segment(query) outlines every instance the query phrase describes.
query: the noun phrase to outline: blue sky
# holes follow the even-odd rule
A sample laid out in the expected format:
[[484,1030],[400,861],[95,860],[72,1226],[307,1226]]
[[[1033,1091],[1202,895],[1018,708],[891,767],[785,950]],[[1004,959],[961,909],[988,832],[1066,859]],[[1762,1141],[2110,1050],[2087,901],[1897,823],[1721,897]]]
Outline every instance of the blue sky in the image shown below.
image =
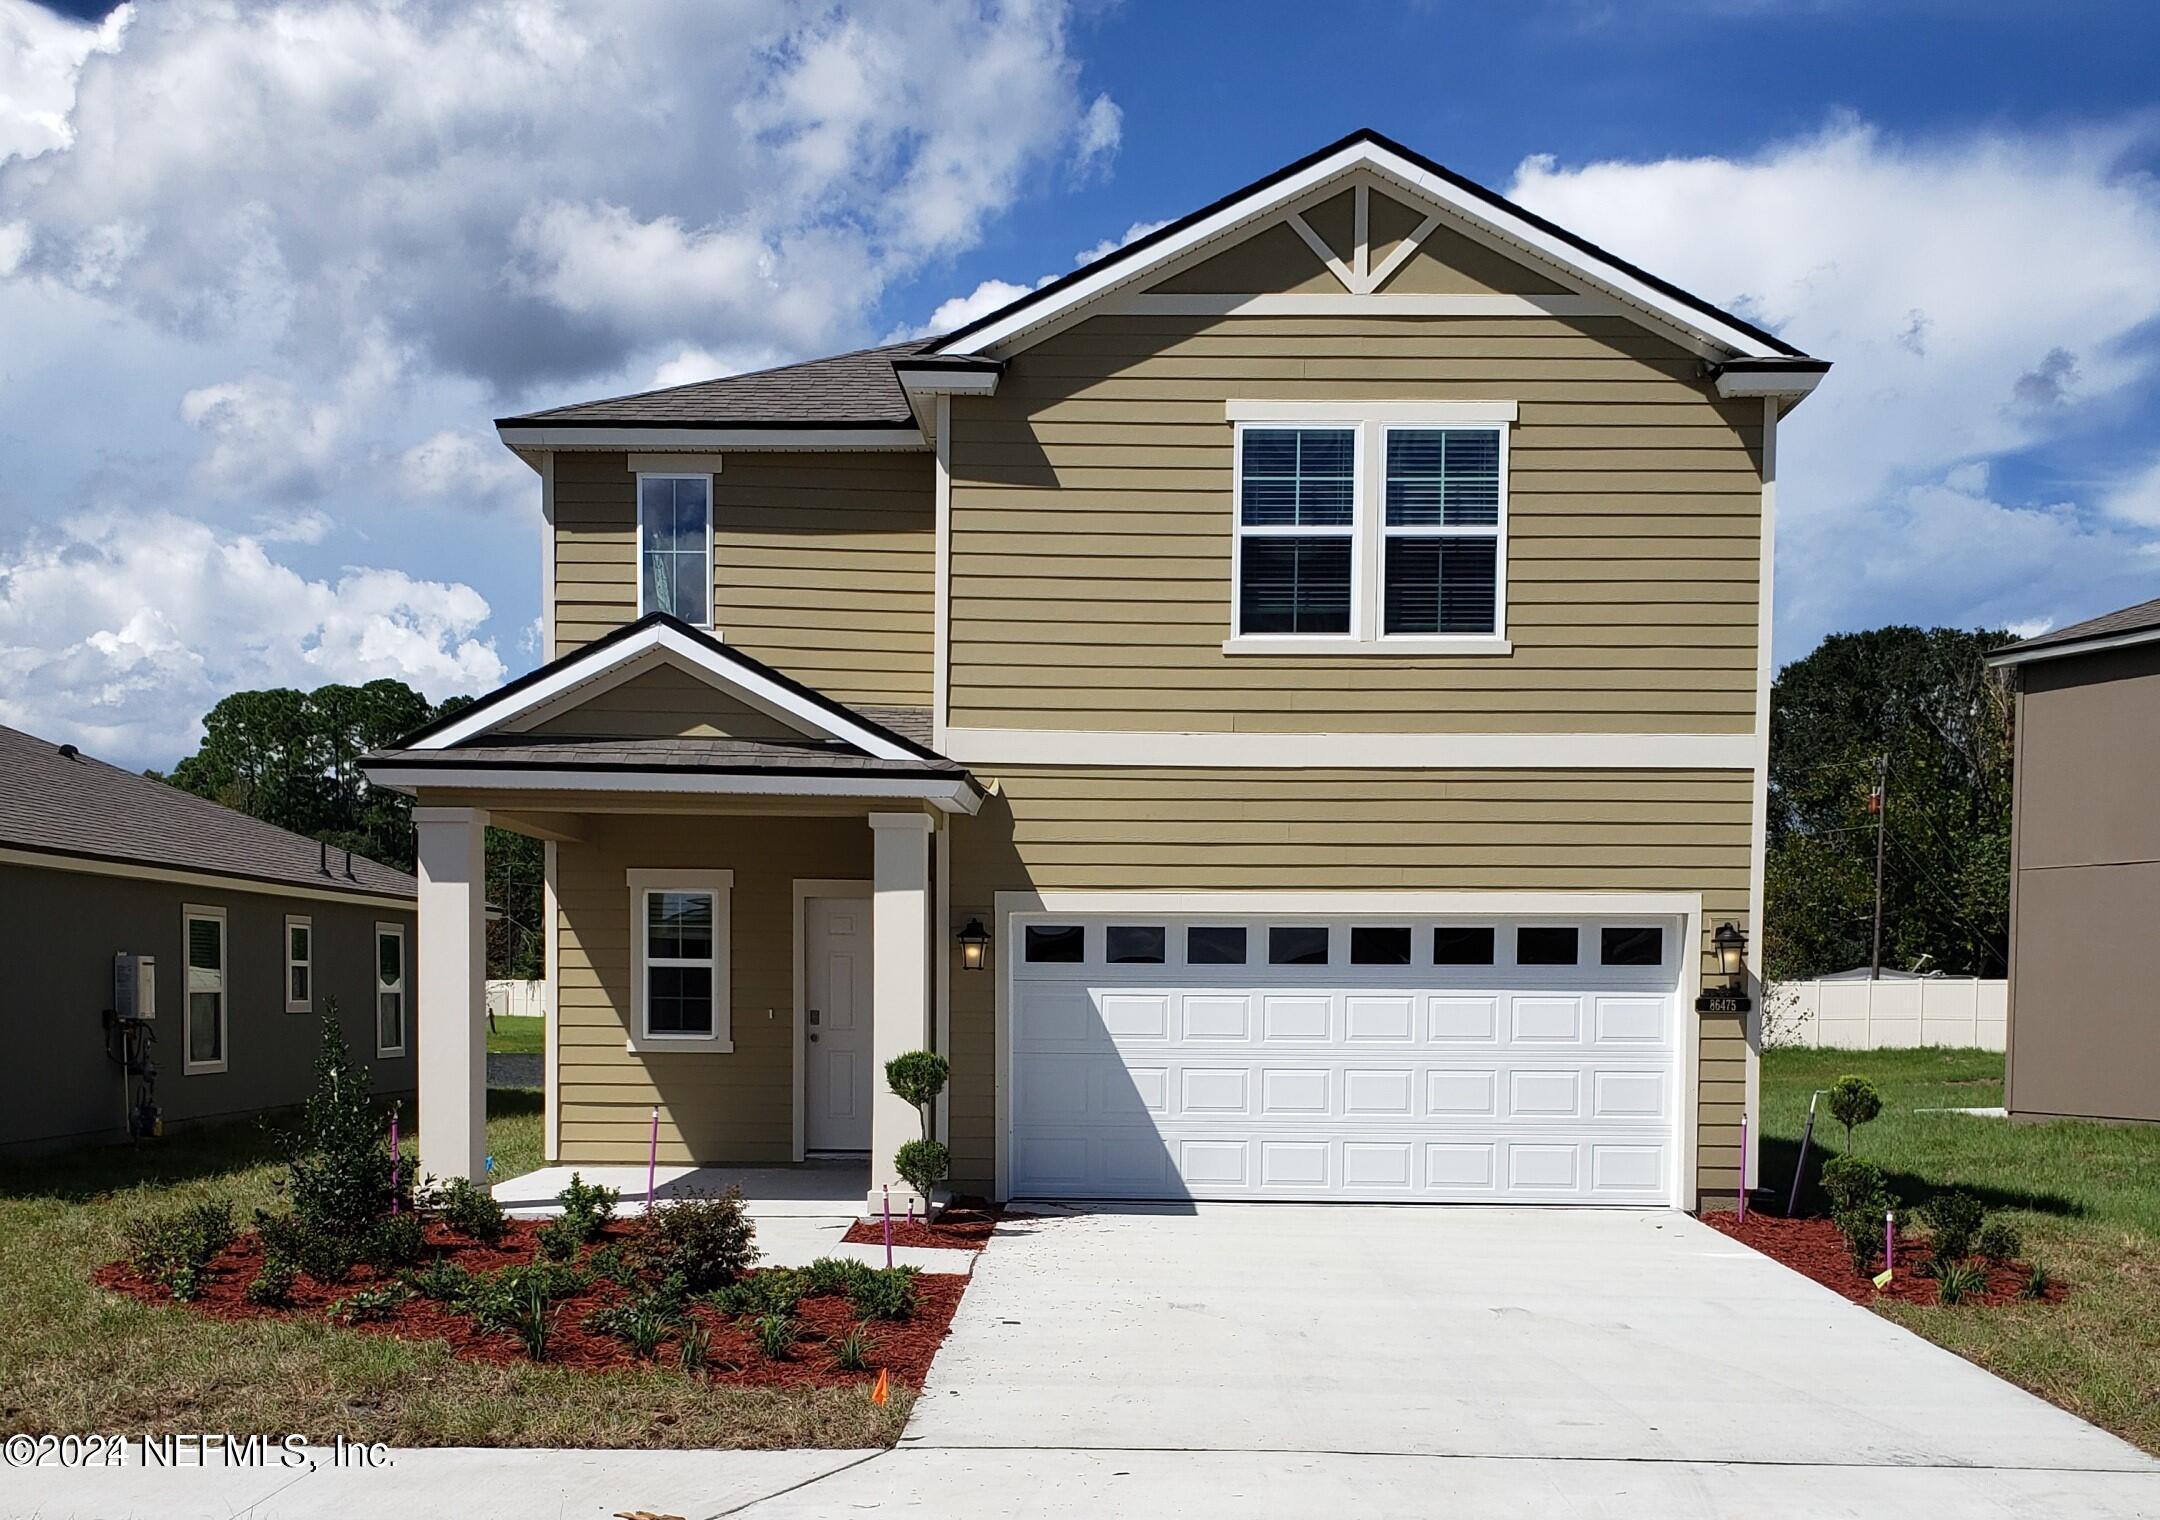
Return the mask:
[[191,746],[200,711],[231,688],[400,675],[438,696],[489,686],[535,659],[537,484],[488,434],[499,413],[834,351],[978,311],[1144,225],[1179,215],[1361,124],[1375,127],[1838,362],[1830,382],[1786,427],[1776,653],[1792,659],[1829,631],[1900,621],[2048,626],[2160,594],[2160,431],[2153,428],[2160,293],[2160,34],[2148,7],[1660,0],[1604,4],[1342,6],[1316,28],[1312,6],[943,1],[859,9],[758,0],[707,6],[293,0],[236,11],[199,0],[120,10],[0,0],[0,509],[0,719],[135,764],[165,764]]

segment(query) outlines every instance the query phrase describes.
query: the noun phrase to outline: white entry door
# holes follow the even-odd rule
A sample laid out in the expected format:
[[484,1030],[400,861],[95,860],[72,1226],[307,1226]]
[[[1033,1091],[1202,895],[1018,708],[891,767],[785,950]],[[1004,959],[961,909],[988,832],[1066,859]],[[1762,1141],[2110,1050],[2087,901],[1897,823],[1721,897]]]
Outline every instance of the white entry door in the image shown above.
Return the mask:
[[1684,919],[1347,916],[1320,911],[1289,916],[1128,914],[1015,915],[1006,954],[1011,1020],[1011,1186],[1015,1196],[1544,1203],[1666,1205],[1678,1197],[1683,1093],[1679,1001]]
[[866,897],[812,897],[804,903],[805,967],[805,1146],[811,1151],[866,1151],[870,1144],[872,1040],[871,900]]

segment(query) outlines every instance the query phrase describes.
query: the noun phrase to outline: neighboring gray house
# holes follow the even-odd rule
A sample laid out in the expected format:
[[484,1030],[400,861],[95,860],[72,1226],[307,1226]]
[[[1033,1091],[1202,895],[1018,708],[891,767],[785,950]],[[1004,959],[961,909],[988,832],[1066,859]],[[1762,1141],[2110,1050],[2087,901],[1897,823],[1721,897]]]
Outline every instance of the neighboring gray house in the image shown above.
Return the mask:
[[378,1095],[414,1090],[415,884],[411,876],[19,731],[0,727],[0,931],[6,974],[0,978],[0,1022],[15,1056],[0,1066],[0,1148],[97,1140],[296,1105],[310,1089],[322,1015],[333,998],[355,1055],[370,1062]]
[[2009,960],[2010,994],[2006,1104],[2014,1115],[2160,1121],[2160,856],[2160,598],[2008,646],[1990,658],[2016,680],[2017,696]]

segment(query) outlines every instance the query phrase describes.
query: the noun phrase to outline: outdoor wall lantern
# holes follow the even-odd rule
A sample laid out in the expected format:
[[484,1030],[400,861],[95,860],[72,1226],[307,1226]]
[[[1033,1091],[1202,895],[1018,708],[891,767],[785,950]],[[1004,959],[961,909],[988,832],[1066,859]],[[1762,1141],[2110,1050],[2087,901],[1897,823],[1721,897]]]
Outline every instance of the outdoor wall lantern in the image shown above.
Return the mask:
[[1727,921],[1714,930],[1711,941],[1725,985],[1718,989],[1706,989],[1696,1000],[1696,1012],[1706,1014],[1746,1014],[1751,1008],[1751,1001],[1746,991],[1745,951],[1748,937],[1733,922]]
[[961,948],[961,962],[963,970],[978,971],[985,967],[987,951],[991,938],[978,917],[972,917],[956,936]]

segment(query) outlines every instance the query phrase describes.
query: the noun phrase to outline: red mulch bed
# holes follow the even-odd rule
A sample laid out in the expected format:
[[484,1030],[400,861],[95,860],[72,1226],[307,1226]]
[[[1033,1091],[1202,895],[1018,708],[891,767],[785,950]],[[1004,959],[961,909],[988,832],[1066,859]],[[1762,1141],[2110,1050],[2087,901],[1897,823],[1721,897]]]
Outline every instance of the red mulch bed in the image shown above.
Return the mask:
[[[765,1358],[752,1334],[703,1304],[693,1303],[688,1312],[712,1334],[706,1377],[716,1384],[778,1388],[868,1386],[886,1369],[895,1383],[920,1388],[969,1280],[962,1274],[923,1274],[916,1278],[917,1311],[909,1321],[870,1323],[871,1354],[868,1371],[847,1373],[834,1365],[832,1349],[857,1323],[845,1296],[802,1299],[797,1317],[801,1332],[787,1361]],[[303,1276],[295,1284],[290,1308],[267,1308],[246,1302],[244,1291],[263,1263],[259,1238],[248,1232],[213,1261],[211,1280],[199,1298],[177,1306],[227,1321],[323,1316],[330,1303],[395,1277],[360,1265],[344,1283],[326,1286]],[[441,1340],[461,1359],[504,1365],[527,1360],[520,1341],[509,1331],[486,1331],[446,1305],[415,1294],[385,1320],[353,1326],[358,1330],[410,1340]],[[601,1278],[578,1295],[557,1299],[544,1364],[594,1372],[636,1366],[639,1360],[625,1343],[583,1325],[590,1313],[635,1295]],[[487,1247],[432,1223],[426,1226],[426,1261],[440,1257],[479,1273],[535,1259],[535,1233],[543,1221],[513,1220],[500,1246]],[[94,1275],[99,1286],[151,1303],[172,1304],[169,1294],[123,1262],[105,1266]],[[677,1367],[678,1338],[671,1335],[658,1350],[657,1365]],[[607,1227],[600,1244],[628,1238],[634,1227],[619,1223]]]
[[[1896,1272],[1888,1286],[1878,1291],[1871,1278],[1855,1274],[1843,1238],[1829,1218],[1787,1218],[1752,1210],[1743,1225],[1733,1213],[1705,1213],[1701,1221],[1859,1304],[1889,1301],[1926,1305],[1939,1303],[1937,1283],[1916,1270],[1928,1254],[1925,1235],[1918,1233],[1898,1236]],[[1975,1257],[1987,1280],[1986,1291],[1964,1298],[1962,1305],[1999,1306],[2022,1302],[2031,1267],[2018,1261],[1995,1266]],[[2067,1296],[2063,1284],[2051,1280],[2041,1302],[2055,1303]]]
[[[934,1223],[926,1224],[919,1219],[910,1222],[903,1216],[893,1218],[890,1242],[896,1247],[982,1250],[1006,1216],[1005,1211],[984,1205],[954,1203],[942,1212]],[[842,1238],[846,1243],[882,1246],[885,1240],[883,1221],[856,1221]]]

